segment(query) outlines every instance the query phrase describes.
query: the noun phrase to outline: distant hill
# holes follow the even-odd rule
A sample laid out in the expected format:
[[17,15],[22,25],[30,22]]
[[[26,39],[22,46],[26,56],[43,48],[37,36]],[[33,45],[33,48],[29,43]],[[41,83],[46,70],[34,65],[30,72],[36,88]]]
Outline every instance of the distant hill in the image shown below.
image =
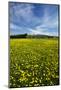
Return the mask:
[[12,35],[10,35],[10,38],[57,38],[59,36],[54,36],[44,35],[38,34],[34,35],[30,35],[26,33],[24,34]]

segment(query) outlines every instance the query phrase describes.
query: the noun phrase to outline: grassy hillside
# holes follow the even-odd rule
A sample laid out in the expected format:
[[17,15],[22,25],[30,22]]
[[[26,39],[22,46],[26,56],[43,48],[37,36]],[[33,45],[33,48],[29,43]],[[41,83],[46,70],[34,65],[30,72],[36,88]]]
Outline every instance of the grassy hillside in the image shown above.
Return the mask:
[[59,83],[59,72],[58,67],[59,69],[58,62],[58,39],[47,39],[43,38],[45,39],[10,39],[10,81],[9,86],[12,87],[21,87],[36,86],[52,85],[58,85]]

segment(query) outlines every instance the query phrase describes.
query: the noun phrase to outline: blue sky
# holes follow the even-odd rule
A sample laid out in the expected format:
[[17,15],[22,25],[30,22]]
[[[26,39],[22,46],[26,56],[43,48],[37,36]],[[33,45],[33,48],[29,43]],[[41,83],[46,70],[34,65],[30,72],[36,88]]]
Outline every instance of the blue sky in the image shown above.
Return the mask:
[[40,34],[45,35],[43,34],[47,35],[51,35],[58,36],[58,5],[53,5],[39,4],[35,4],[21,3],[10,2],[9,5],[9,10],[10,8],[9,13],[9,17],[10,21],[9,19],[10,23],[10,35],[18,34],[22,34],[26,33],[31,34]]

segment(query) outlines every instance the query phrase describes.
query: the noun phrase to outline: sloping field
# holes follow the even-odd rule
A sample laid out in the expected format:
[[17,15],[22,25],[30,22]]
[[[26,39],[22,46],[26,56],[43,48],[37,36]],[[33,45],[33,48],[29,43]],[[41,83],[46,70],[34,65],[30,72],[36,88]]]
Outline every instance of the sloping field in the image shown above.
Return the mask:
[[59,63],[58,56],[58,39],[10,39],[10,81],[9,86],[12,87],[22,87],[35,86],[39,86],[54,85],[58,85],[59,83],[59,68],[58,61]]

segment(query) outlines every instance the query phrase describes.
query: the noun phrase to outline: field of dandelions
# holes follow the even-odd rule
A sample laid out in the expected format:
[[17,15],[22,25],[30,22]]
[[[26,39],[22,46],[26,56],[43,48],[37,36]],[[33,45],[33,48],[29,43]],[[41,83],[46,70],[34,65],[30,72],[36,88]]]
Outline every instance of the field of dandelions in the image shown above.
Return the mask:
[[59,83],[59,63],[58,56],[59,58],[58,52],[59,54],[58,49],[58,39],[10,39],[10,55],[9,68],[10,66],[9,71],[9,75],[10,73],[9,80],[9,87],[26,87],[41,86],[58,85]]

